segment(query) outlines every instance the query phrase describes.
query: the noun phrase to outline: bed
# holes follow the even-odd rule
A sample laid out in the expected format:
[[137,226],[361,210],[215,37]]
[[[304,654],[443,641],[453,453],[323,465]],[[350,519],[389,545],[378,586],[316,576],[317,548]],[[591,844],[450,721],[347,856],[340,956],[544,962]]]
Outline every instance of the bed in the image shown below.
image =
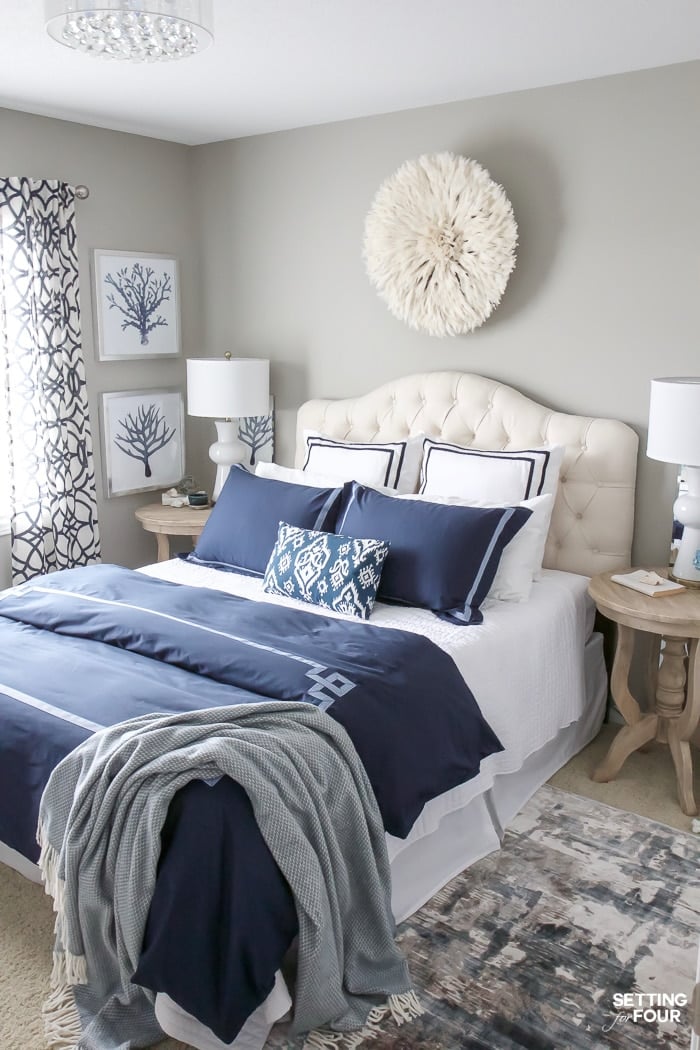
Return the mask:
[[[549,443],[565,448],[546,546],[543,574],[526,603],[485,600],[483,623],[463,630],[435,617],[429,610],[376,604],[371,624],[427,639],[450,657],[471,688],[486,719],[504,746],[483,760],[477,775],[429,800],[406,836],[387,835],[392,874],[392,906],[397,921],[409,916],[456,873],[498,847],[505,827],[536,789],[597,733],[605,711],[607,684],[600,636],[594,629],[592,604],[587,596],[587,580],[593,573],[629,566],[633,519],[637,442],[635,432],[620,422],[552,412],[504,384],[460,372],[437,372],[405,377],[357,399],[307,402],[298,413],[297,464],[303,465],[306,432],[313,431],[344,441],[371,443],[399,441],[420,433],[455,445],[489,450],[520,449]],[[269,996],[252,1014],[234,1041],[225,1044],[164,992],[158,993],[155,1009],[165,1032],[204,1050],[261,1048],[271,1025],[290,1008],[289,994],[280,973]],[[253,600],[291,606],[293,601],[264,594],[258,578],[176,560],[145,568],[147,577],[229,593]],[[0,859],[32,878],[38,871],[21,853],[0,844]]]

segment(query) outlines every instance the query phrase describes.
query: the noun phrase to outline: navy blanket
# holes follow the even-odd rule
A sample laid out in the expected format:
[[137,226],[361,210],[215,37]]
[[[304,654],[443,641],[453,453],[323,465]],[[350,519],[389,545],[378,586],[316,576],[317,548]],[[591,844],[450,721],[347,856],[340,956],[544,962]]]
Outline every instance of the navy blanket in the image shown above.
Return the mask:
[[[501,749],[451,658],[422,636],[248,600],[158,580],[112,565],[56,573],[0,595],[0,839],[34,861],[39,854],[34,840],[40,796],[53,766],[92,732],[145,712],[172,712],[272,699],[307,701],[323,708],[346,728],[366,768],[387,830],[404,838],[427,800],[475,776],[484,757]],[[276,971],[297,930],[290,894],[257,829],[246,795],[235,785],[222,782],[212,787],[195,782],[181,793],[163,831],[164,849],[137,981],[167,994],[229,1043],[249,1014],[270,992]]]

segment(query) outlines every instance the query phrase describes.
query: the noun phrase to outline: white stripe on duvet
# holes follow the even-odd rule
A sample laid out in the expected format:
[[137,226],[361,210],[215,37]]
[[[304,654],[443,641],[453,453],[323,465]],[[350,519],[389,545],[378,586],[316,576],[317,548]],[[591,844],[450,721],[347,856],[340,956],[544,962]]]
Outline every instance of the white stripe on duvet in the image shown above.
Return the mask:
[[99,724],[75,714],[60,709],[46,702],[15,689],[8,685],[0,683],[0,694],[4,694],[19,702],[48,714],[52,716],[94,732],[104,729],[105,725]]
[[29,593],[33,591],[49,594],[57,594],[70,598],[111,606],[115,606],[141,612],[177,623],[231,640],[256,649],[279,655],[313,668],[319,667],[318,661],[308,659],[278,648],[234,635],[227,632],[200,624],[169,614],[121,601],[106,599],[95,596],[62,590],[54,587],[46,588],[34,585],[26,586],[21,589],[23,594]]

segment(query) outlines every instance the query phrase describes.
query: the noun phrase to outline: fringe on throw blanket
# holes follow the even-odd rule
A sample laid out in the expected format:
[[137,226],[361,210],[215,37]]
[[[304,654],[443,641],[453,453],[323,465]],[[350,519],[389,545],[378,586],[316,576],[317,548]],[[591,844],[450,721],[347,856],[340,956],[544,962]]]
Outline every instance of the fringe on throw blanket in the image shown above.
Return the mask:
[[383,1032],[382,1024],[389,1014],[396,1024],[400,1026],[414,1020],[425,1012],[414,990],[403,993],[390,995],[386,1004],[372,1009],[363,1028],[355,1031],[343,1032],[335,1032],[325,1029],[318,1029],[310,1033],[304,1044],[303,1050],[357,1050],[365,1041],[377,1039]]
[[[82,1027],[72,988],[75,984],[87,984],[87,970],[85,957],[76,955],[62,948],[54,950],[52,971],[50,981],[51,990],[42,1008],[42,1015],[46,1045],[57,1050],[75,1050],[82,1035]],[[65,883],[58,875],[59,859],[57,851],[48,841],[43,826],[40,825],[37,836],[41,851],[38,863],[44,884],[45,893],[53,898],[53,908],[56,914],[55,931],[61,939]]]
[[42,1013],[46,1044],[56,1050],[76,1050],[82,1034],[82,1028],[78,1011],[74,999],[72,988],[65,984],[52,990],[46,1000],[42,1008]]

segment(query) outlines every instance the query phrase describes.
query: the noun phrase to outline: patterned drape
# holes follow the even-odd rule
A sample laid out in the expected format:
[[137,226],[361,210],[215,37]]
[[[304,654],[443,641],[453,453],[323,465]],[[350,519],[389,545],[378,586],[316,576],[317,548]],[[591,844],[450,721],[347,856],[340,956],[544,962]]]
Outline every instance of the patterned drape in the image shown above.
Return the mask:
[[74,200],[73,189],[59,181],[0,176],[0,362],[7,390],[11,484],[12,577],[17,584],[40,574],[100,559],[93,457],[82,352]]

